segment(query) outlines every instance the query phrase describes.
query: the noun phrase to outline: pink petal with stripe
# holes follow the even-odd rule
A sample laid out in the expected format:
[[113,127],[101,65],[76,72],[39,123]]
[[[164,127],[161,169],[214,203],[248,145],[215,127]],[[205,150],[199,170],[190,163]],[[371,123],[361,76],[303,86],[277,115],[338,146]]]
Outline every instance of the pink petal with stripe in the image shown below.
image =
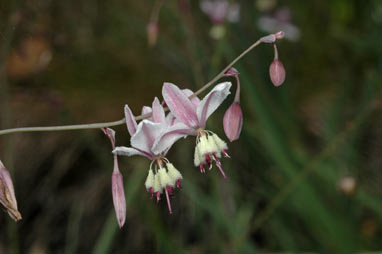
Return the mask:
[[169,83],[164,83],[162,90],[162,94],[165,101],[167,105],[171,111],[175,116],[177,118],[183,122],[183,123],[192,128],[198,128],[198,120],[195,107],[192,103],[187,97],[178,87],[173,84]]

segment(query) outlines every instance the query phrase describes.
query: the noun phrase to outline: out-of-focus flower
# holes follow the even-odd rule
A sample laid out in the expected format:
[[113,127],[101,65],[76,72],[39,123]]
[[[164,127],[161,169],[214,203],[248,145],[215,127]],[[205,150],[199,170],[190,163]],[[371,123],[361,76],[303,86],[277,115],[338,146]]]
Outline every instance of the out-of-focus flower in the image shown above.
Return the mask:
[[230,22],[235,23],[239,21],[240,17],[240,5],[237,3],[230,4],[228,0],[202,0],[200,3],[200,7],[203,12],[208,15],[211,20],[214,24],[221,24],[225,22],[226,20]]
[[155,46],[156,42],[157,42],[158,32],[158,24],[155,22],[151,22],[147,25],[146,30],[148,42],[148,45],[151,47]]
[[[228,148],[227,144],[214,133],[205,129],[207,120],[211,114],[215,111],[230,93],[229,90],[231,86],[231,82],[225,82],[220,84],[219,84],[204,97],[201,101],[195,96],[191,101],[176,85],[169,83],[164,83],[162,90],[163,97],[167,105],[176,118],[187,126],[189,127],[186,134],[197,136],[194,157],[194,165],[200,168],[201,173],[205,172],[204,166],[207,165],[210,170],[212,167],[212,160],[214,160],[216,165],[219,169],[224,178],[227,178],[222,168],[220,160],[222,153],[225,157],[229,157],[227,153]],[[163,150],[160,146],[156,149]]]
[[210,31],[210,36],[214,39],[218,40],[224,37],[226,33],[226,28],[222,25],[227,21],[233,23],[239,22],[240,16],[240,5],[237,3],[231,3],[227,0],[202,0],[200,3],[200,7],[203,12],[208,15],[213,24],[213,25]]
[[291,23],[291,17],[290,10],[287,8],[283,8],[278,10],[272,15],[265,15],[259,18],[258,23],[259,28],[264,31],[268,33],[274,33],[278,31],[284,31],[285,33],[285,38],[286,38],[292,41],[296,41],[299,40],[300,36],[300,32],[299,28],[295,25]]
[[121,146],[114,149],[113,153],[117,155],[133,156],[138,155],[146,157],[152,161],[150,166],[145,184],[147,191],[156,196],[158,202],[162,193],[165,193],[170,214],[172,213],[171,203],[169,197],[173,193],[173,189],[176,185],[180,189],[180,182],[183,178],[180,172],[165,157],[168,151],[175,142],[179,139],[186,136],[191,132],[189,127],[182,123],[175,120],[172,114],[166,117],[163,107],[156,97],[151,108],[145,106],[142,110],[143,115],[152,111],[152,117],[144,120],[137,124],[135,118],[127,104],[125,107],[125,115],[128,130],[131,136],[131,147],[127,147]]
[[349,196],[354,194],[356,190],[357,183],[354,177],[350,176],[344,176],[346,177],[342,177],[338,182],[338,186],[339,190],[345,194],[345,195],[349,195]]
[[32,37],[24,40],[22,43],[20,48],[13,50],[9,56],[7,64],[7,74],[12,78],[25,78],[31,75],[43,70],[50,62],[52,58],[52,54],[50,45],[48,41],[42,37]]
[[274,59],[270,66],[270,70],[269,71],[271,80],[274,85],[274,86],[278,87],[278,86],[282,85],[285,80],[285,76],[286,74],[285,69],[282,63],[279,59],[278,57],[278,53],[276,44],[274,44]]
[[[123,179],[122,175],[119,170],[117,155],[114,155],[114,169],[112,175],[112,180],[111,182],[112,186],[112,190],[113,202],[116,215],[119,227],[120,227],[121,229],[125,222],[126,216],[126,203],[124,190]],[[108,136],[111,142],[113,150],[115,147],[115,131],[112,129],[108,128],[104,128],[102,129],[106,136]]]
[[1,161],[0,162],[0,200],[1,204],[5,207],[10,217],[17,222],[18,221],[22,219],[20,212],[18,211],[17,202],[15,195],[13,183],[10,174]]
[[225,113],[223,120],[223,125],[225,133],[228,139],[232,142],[238,139],[240,135],[242,127],[243,119],[243,115],[242,110],[240,104],[240,84],[239,73],[235,68],[231,67],[228,71],[225,72],[225,76],[232,76],[236,78],[237,87],[234,101]]

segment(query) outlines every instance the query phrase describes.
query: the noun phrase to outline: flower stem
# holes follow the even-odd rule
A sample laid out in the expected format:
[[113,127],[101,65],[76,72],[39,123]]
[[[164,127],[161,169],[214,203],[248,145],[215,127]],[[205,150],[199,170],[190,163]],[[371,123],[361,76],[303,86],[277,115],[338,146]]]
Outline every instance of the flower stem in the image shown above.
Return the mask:
[[[34,127],[30,127],[12,128],[8,129],[0,130],[0,135],[11,134],[9,133],[26,132],[39,132],[60,131],[69,130],[92,129],[96,129],[109,127],[121,125],[125,123],[125,118],[117,121],[109,122],[98,123],[86,124],[72,125],[56,126]],[[258,40],[249,47],[238,56],[229,64],[218,74],[211,80],[189,97],[191,99],[195,97],[200,94],[207,89],[212,85],[218,80],[224,76],[225,72],[231,68],[234,64],[247,54],[253,49],[258,46],[262,41]],[[145,119],[151,116],[151,113],[147,113],[149,114],[140,115],[134,118],[138,121]],[[169,108],[165,108],[166,112]]]

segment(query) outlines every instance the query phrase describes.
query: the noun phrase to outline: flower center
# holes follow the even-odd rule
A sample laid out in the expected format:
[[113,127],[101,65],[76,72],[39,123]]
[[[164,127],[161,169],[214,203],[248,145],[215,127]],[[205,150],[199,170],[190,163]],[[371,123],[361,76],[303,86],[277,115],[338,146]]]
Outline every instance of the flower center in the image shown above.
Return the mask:
[[194,157],[194,165],[199,167],[201,172],[204,173],[205,171],[204,165],[206,165],[211,171],[212,167],[212,161],[215,161],[216,166],[218,167],[224,178],[226,178],[225,174],[221,166],[220,158],[222,154],[226,157],[230,157],[227,152],[228,148],[227,144],[214,133],[210,131],[201,128],[197,130],[196,147]]

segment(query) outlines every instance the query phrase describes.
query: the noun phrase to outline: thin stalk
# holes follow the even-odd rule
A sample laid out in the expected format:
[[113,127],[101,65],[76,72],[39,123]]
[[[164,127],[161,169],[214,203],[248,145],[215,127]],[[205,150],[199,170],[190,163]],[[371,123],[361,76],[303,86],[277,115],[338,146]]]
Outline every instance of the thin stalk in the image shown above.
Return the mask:
[[[92,129],[96,129],[109,127],[121,125],[125,123],[125,118],[117,121],[109,122],[98,123],[86,124],[73,125],[55,126],[33,127],[29,127],[13,128],[8,129],[0,130],[0,135],[11,134],[9,133],[26,132],[39,132],[60,131],[69,130]],[[229,70],[234,64],[247,54],[253,49],[258,46],[262,42],[259,40],[254,43],[248,48],[244,51],[229,64],[218,74],[211,80],[189,97],[191,99],[195,97],[200,94],[207,89],[218,80],[224,76],[225,72]],[[151,116],[153,114],[149,113],[135,117],[136,121],[145,119]],[[168,108],[165,108],[165,111],[168,111]]]

